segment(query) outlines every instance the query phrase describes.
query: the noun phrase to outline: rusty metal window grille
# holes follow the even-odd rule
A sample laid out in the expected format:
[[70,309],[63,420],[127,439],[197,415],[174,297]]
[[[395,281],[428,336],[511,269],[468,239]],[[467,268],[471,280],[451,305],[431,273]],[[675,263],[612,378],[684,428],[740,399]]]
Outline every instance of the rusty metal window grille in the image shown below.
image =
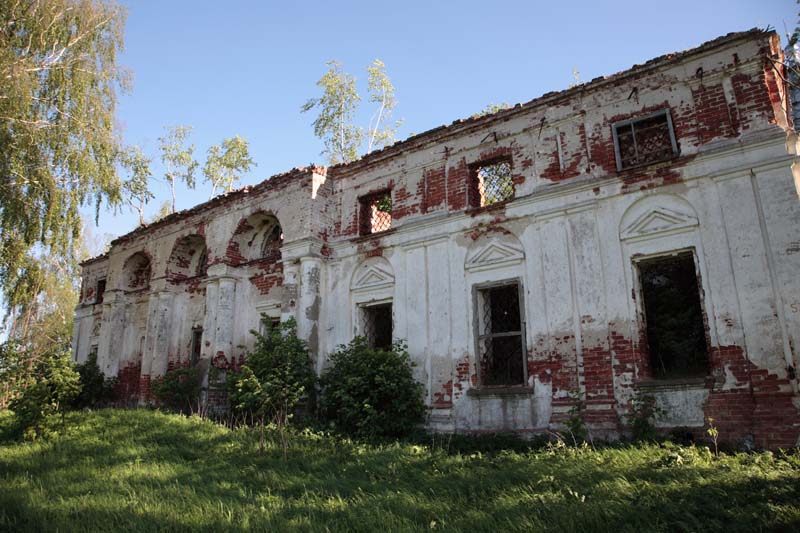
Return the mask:
[[472,170],[473,176],[472,194],[473,198],[471,203],[473,207],[483,207],[513,199],[515,190],[513,181],[511,161],[507,159],[475,165]]
[[367,340],[368,345],[373,348],[387,350],[391,348],[392,342],[392,303],[367,306],[361,306],[362,334]]
[[672,255],[644,260],[637,262],[644,307],[648,350],[652,377],[657,378],[705,377],[708,373],[708,351],[694,255],[690,250]]
[[104,297],[104,293],[106,289],[106,278],[102,278],[97,280],[96,289],[95,304],[99,304],[103,303]]
[[360,198],[361,210],[361,234],[366,235],[378,233],[385,231],[391,228],[392,216],[392,206],[391,191],[384,191]]
[[525,385],[525,357],[520,285],[515,283],[483,288],[477,291],[476,303],[479,367],[479,377],[481,387]]
[[662,110],[647,116],[614,124],[613,130],[617,163],[617,169],[622,170],[665,160],[670,158],[679,153],[669,110]]

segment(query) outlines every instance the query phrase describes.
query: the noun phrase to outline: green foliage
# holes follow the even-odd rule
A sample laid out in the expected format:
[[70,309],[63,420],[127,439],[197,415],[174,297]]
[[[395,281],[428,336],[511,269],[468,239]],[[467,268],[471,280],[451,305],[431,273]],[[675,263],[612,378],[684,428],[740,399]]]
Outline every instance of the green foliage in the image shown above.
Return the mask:
[[170,185],[172,201],[171,206],[171,213],[176,212],[176,202],[175,181],[183,182],[190,190],[195,188],[195,172],[198,164],[193,157],[195,148],[193,144],[187,145],[192,128],[188,126],[174,126],[167,129],[166,134],[158,139],[162,162],[165,168],[165,177]]
[[301,399],[313,397],[315,386],[315,375],[312,368],[306,343],[297,337],[295,320],[291,319],[272,328],[269,318],[262,314],[262,323],[266,328],[264,335],[256,331],[250,331],[255,338],[255,345],[252,351],[247,354],[246,361],[239,373],[230,373],[228,379],[231,405],[237,411],[251,414],[260,421],[271,420],[282,426],[286,424]]
[[93,407],[104,404],[112,400],[115,388],[117,384],[117,378],[112,377],[108,378],[104,375],[97,364],[97,356],[96,352],[91,352],[84,363],[77,365],[77,370],[81,387],[80,393],[73,399],[72,406],[78,408]]
[[231,138],[224,139],[220,145],[214,145],[208,148],[206,161],[202,171],[205,178],[212,186],[211,199],[216,195],[216,189],[224,187],[226,191],[231,192],[234,186],[241,178],[241,174],[249,171],[256,164],[250,156],[248,142],[243,138],[237,135]]
[[144,216],[143,212],[145,205],[154,198],[154,194],[150,191],[150,180],[152,177],[152,173],[150,169],[151,160],[147,158],[138,146],[133,146],[126,149],[120,157],[120,161],[122,168],[128,173],[128,178],[122,182],[121,191],[122,197],[125,203],[129,205],[131,209],[138,212],[140,225],[144,225]]
[[588,430],[582,417],[582,414],[585,408],[585,404],[582,399],[579,391],[574,390],[569,393],[572,405],[569,411],[570,416],[565,423],[568,434],[567,438],[572,444],[577,445],[585,442],[588,436]]
[[355,116],[361,98],[356,87],[356,80],[354,76],[344,72],[342,64],[335,60],[327,61],[328,70],[316,84],[322,91],[322,97],[309,99],[301,108],[301,112],[308,112],[316,108],[320,111],[313,123],[315,136],[323,140],[325,148],[322,153],[326,155],[330,164],[348,163],[358,158],[359,150],[366,137],[367,145],[366,150],[369,154],[373,149],[391,144],[401,122],[390,123],[392,112],[397,103],[394,87],[385,71],[385,64],[379,59],[375,59],[367,69],[369,101],[378,105],[370,120],[366,133],[363,128],[356,125]]
[[654,425],[654,421],[656,417],[662,414],[662,410],[656,405],[655,397],[648,395],[636,397],[633,401],[630,422],[633,438],[639,441],[653,441],[657,439],[658,434]]
[[398,104],[395,95],[395,90],[385,70],[385,65],[381,60],[376,58],[371,66],[367,67],[368,75],[368,83],[369,101],[378,104],[378,108],[371,118],[368,128],[367,154],[377,147],[385,147],[394,141],[395,134],[402,121],[398,121],[393,124],[389,124],[394,107]]
[[82,228],[80,207],[92,203],[99,209],[101,202],[119,203],[121,186],[115,169],[119,147],[114,121],[117,93],[127,88],[127,77],[117,64],[117,56],[123,45],[124,10],[113,2],[94,0],[49,0],[45,2],[3,2],[0,8],[0,183],[0,283],[7,308],[12,309],[33,299],[29,289],[36,286],[28,278],[37,274],[31,255],[38,249],[62,258],[71,257]]
[[491,103],[484,108],[480,111],[470,116],[474,119],[494,114],[505,109],[510,109],[511,105],[507,103],[501,103],[497,104]]
[[44,441],[0,446],[0,531],[290,531],[422,531],[430,529],[452,531],[649,531],[796,531],[800,522],[800,453],[711,454],[705,448],[646,444],[582,449],[574,447],[446,453],[439,447],[416,443],[365,443],[307,431],[294,431],[286,460],[275,432],[269,430],[265,454],[255,454],[258,432],[246,427],[233,430],[206,420],[143,409],[130,410],[107,409],[66,414],[70,432]]
[[30,380],[20,394],[11,401],[10,408],[15,413],[16,432],[29,441],[52,433],[62,420],[64,411],[81,391],[80,377],[70,358],[68,349],[56,347],[50,352],[42,355],[36,359],[27,359]]
[[365,338],[357,336],[349,345],[341,346],[330,357],[331,366],[322,374],[320,404],[322,417],[333,424],[337,430],[359,437],[385,437],[400,436],[411,432],[422,422],[425,410],[422,398],[423,386],[414,380],[412,369],[414,365],[409,356],[404,343],[396,342],[390,350],[373,349],[369,347]]
[[151,385],[151,390],[156,398],[164,404],[169,407],[177,410],[190,412],[199,398],[201,389],[201,379],[200,374],[196,367],[188,367],[186,368],[179,368],[168,371],[163,377],[154,381]]

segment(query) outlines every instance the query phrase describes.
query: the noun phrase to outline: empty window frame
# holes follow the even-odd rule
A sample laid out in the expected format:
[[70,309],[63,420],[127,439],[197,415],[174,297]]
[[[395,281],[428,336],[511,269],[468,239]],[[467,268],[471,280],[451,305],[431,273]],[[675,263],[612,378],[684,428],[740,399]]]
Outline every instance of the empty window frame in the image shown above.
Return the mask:
[[106,278],[101,278],[97,280],[96,287],[95,300],[95,304],[99,304],[103,303],[104,295],[106,288]]
[[617,123],[613,125],[613,133],[617,166],[618,171],[669,159],[678,153],[678,149],[671,117],[668,108],[648,115]]
[[392,220],[392,199],[390,190],[386,190],[380,192],[368,195],[360,198],[360,235],[366,235],[378,233],[391,229]]
[[512,173],[512,163],[510,158],[503,158],[479,163],[471,166],[470,203],[471,207],[484,207],[513,199],[515,192]]
[[483,387],[504,386],[523,386],[526,382],[524,328],[521,285],[515,281],[476,287],[475,294],[475,314],[477,338],[477,347],[479,362],[479,385]]
[[390,349],[392,344],[393,329],[392,306],[391,302],[373,305],[360,306],[360,314],[362,333],[367,340],[368,345],[373,348],[386,350]]
[[661,379],[707,376],[708,372],[708,352],[700,293],[693,252],[687,251],[672,255],[643,260],[637,262],[644,308],[651,373],[654,378]]
[[200,358],[202,349],[202,341],[203,329],[198,327],[192,329],[192,336],[190,358],[190,366],[193,367],[197,364]]

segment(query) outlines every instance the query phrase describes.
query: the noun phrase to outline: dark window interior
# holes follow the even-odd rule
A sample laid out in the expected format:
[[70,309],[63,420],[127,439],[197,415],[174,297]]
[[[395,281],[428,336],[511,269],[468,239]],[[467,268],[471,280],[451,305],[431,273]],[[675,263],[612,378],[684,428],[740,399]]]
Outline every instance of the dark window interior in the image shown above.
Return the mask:
[[97,281],[95,304],[99,304],[103,302],[104,294],[106,287],[106,278],[102,278]]
[[392,344],[392,304],[382,304],[362,308],[362,316],[364,323],[364,335],[367,339],[369,345],[374,348],[388,350]]
[[517,283],[481,290],[479,296],[479,329],[480,370],[481,386],[524,385],[524,364],[521,314],[520,310],[519,287]]
[[668,113],[664,112],[656,115],[614,126],[616,137],[619,158],[618,163],[620,169],[624,169],[669,159],[675,153]]
[[392,206],[391,191],[383,191],[378,193],[368,195],[359,199],[360,203],[360,234],[367,235],[382,232],[391,228],[392,216]]
[[645,309],[647,338],[652,375],[656,378],[672,378],[706,376],[708,372],[708,353],[697,276],[692,252],[684,252],[673,256],[643,261],[638,263]]
[[203,330],[199,328],[192,329],[192,339],[190,361],[191,366],[195,366],[200,358],[202,347],[202,338]]
[[514,187],[511,162],[508,158],[483,164],[479,164],[472,167],[472,179],[470,197],[470,203],[472,207],[482,207],[509,200],[514,199]]

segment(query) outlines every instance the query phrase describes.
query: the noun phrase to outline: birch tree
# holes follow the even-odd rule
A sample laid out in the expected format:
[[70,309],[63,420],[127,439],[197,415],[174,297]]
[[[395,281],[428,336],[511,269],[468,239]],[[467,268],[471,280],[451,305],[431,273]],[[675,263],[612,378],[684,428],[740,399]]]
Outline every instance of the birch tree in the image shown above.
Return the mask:
[[171,213],[176,212],[176,194],[175,185],[176,181],[184,183],[189,189],[194,189],[195,185],[194,175],[198,164],[193,157],[195,148],[193,144],[187,144],[192,128],[188,126],[174,126],[167,129],[166,134],[158,139],[161,159],[165,169],[165,177],[170,187],[171,195]]
[[248,142],[243,138],[237,135],[231,138],[223,140],[221,145],[213,145],[208,149],[206,162],[202,170],[205,178],[212,186],[210,198],[215,197],[217,188],[223,188],[228,192],[232,191],[235,184],[239,182],[242,174],[249,171],[256,164],[250,156]]
[[152,176],[150,168],[151,159],[147,158],[138,146],[128,148],[122,158],[122,165],[128,174],[128,178],[122,184],[122,197],[124,202],[133,210],[139,213],[139,225],[145,225],[144,212],[144,208],[154,196],[150,189],[150,180]]
[[92,203],[98,212],[102,202],[120,203],[121,186],[116,167],[120,142],[113,126],[118,93],[128,89],[128,75],[116,62],[123,45],[124,10],[115,3],[97,0],[0,1],[0,162],[0,283],[7,311],[22,303],[16,287],[33,287],[23,279],[34,271],[26,267],[39,252],[62,257],[72,257],[81,233],[80,207]]

